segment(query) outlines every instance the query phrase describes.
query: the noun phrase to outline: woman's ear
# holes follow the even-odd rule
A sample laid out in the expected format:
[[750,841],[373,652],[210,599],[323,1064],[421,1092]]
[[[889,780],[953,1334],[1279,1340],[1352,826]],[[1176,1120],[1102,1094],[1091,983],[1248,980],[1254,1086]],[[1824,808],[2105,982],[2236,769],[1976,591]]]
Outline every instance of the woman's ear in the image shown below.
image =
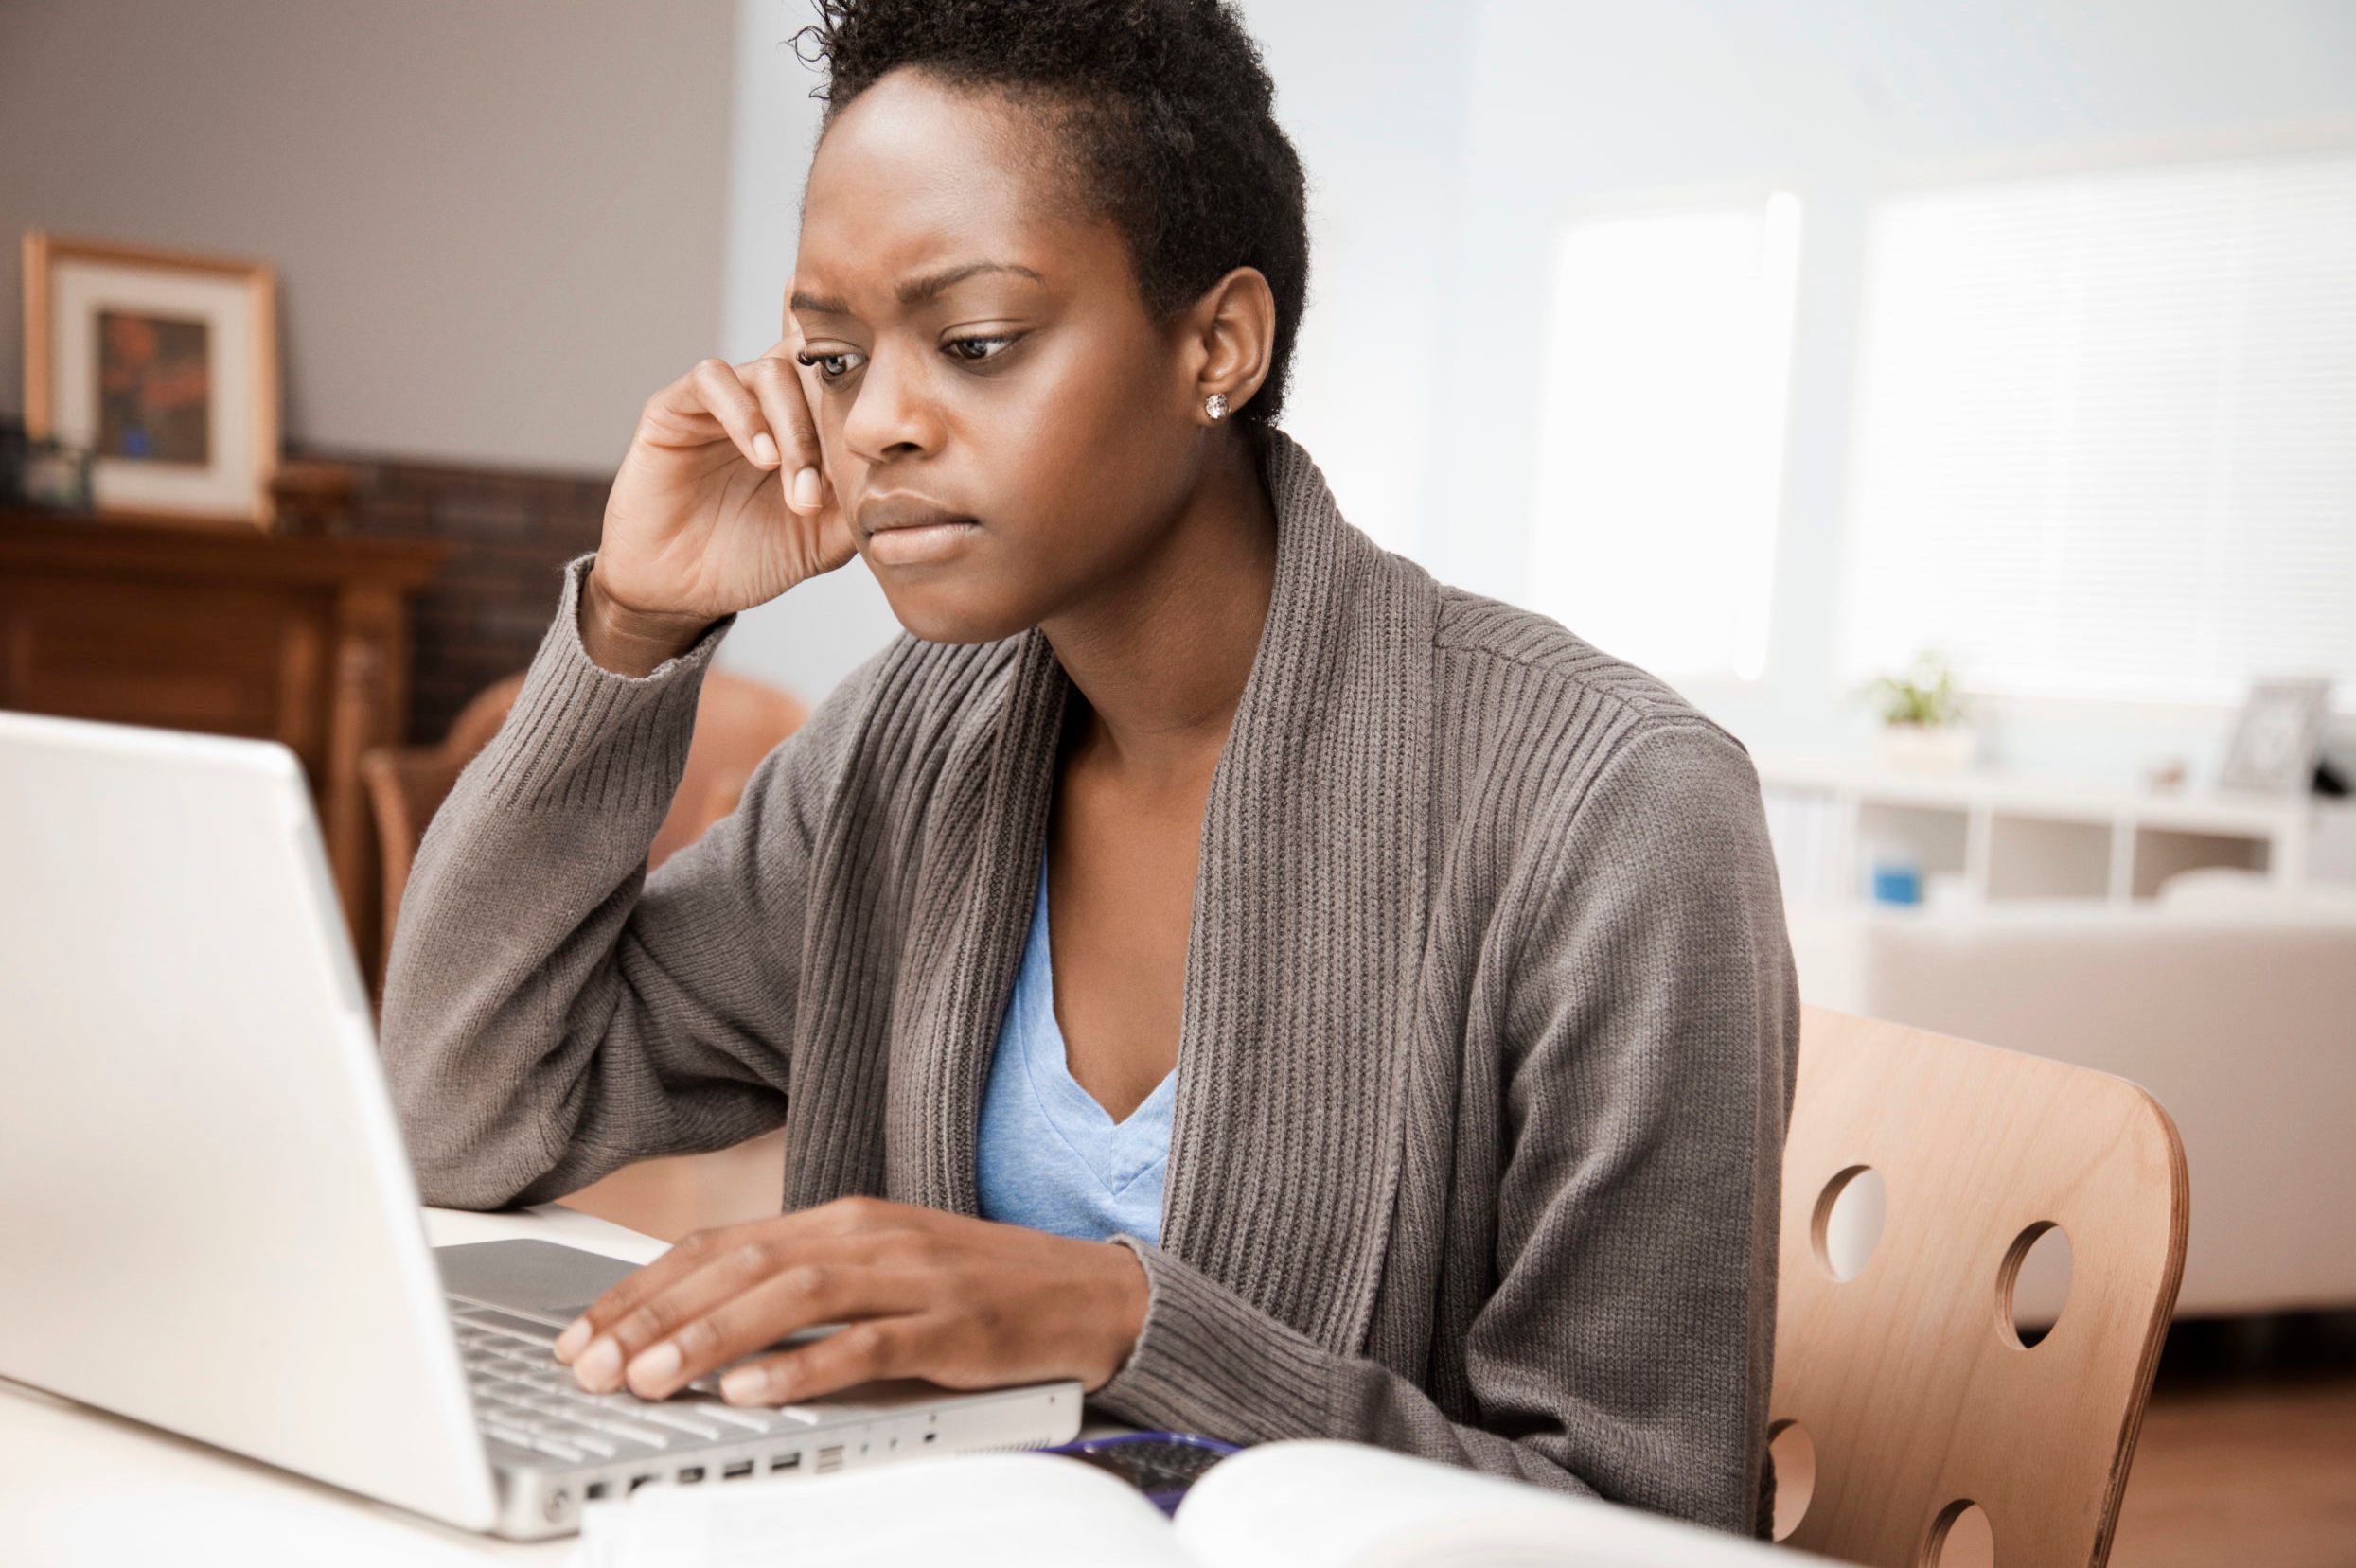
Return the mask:
[[1230,414],[1243,407],[1265,381],[1273,359],[1277,316],[1272,291],[1263,274],[1255,268],[1238,266],[1213,284],[1187,314],[1190,403],[1197,410],[1213,393],[1226,394]]

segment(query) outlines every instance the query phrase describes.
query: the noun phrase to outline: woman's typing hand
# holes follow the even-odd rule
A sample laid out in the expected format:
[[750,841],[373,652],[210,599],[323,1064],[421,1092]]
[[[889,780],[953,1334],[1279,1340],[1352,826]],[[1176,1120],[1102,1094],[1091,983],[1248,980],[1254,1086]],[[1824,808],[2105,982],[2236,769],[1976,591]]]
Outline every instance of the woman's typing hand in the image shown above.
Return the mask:
[[[787,1214],[693,1234],[600,1296],[556,1342],[557,1360],[572,1365],[584,1390],[660,1399],[747,1355],[721,1382],[722,1398],[733,1403],[777,1405],[811,1399],[876,1379],[917,1376],[952,1388],[984,1388],[1073,1377],[1093,1392],[1121,1370],[1142,1330],[1148,1296],[1144,1273],[1129,1249],[879,1199],[854,1197]],[[837,1322],[847,1326],[816,1341],[764,1356],[753,1355],[800,1330]]]
[[826,474],[819,435],[798,363],[798,332],[741,365],[708,357],[647,398],[611,487],[581,614],[585,644],[601,664],[611,652],[629,674],[646,674],[661,657],[682,650],[716,619],[771,600],[803,580],[844,565],[857,552],[851,523]]

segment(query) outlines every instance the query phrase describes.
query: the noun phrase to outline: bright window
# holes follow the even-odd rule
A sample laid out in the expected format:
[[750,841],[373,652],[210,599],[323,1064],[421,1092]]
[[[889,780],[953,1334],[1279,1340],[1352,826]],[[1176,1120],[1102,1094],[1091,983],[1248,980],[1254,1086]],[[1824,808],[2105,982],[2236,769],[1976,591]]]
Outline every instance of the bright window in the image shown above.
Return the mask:
[[1744,204],[1581,216],[1560,229],[1552,259],[1550,328],[1530,557],[1532,603],[1593,643],[1663,677],[1758,678],[1763,674],[1783,454],[1800,218],[1798,197],[1783,191]]
[[2356,686],[2356,154],[2341,152],[2042,177],[1905,193],[1880,206],[1869,236],[1846,545],[1842,662],[1851,677],[1898,665],[1925,643],[1944,645],[1976,689],[2080,697],[2226,700],[2257,675],[2312,672]]

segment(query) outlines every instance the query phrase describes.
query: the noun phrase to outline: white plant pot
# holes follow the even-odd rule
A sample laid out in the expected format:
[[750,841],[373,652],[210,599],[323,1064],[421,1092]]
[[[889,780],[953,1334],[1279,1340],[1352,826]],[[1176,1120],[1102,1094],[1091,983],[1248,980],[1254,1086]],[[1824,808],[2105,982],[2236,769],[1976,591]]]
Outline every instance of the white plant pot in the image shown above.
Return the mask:
[[1915,773],[1946,773],[1969,768],[1977,759],[1977,731],[1966,724],[1927,725],[1909,723],[1886,724],[1882,731],[1884,763],[1894,770]]

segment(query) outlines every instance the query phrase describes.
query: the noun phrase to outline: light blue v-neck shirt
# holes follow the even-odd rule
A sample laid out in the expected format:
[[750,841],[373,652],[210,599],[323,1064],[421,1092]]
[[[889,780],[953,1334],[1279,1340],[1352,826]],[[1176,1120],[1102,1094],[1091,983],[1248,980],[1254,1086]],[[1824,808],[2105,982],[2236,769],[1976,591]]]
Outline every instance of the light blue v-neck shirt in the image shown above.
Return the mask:
[[980,1115],[976,1174],[981,1216],[1095,1242],[1124,1233],[1158,1245],[1176,1073],[1175,1068],[1127,1118],[1118,1123],[1069,1071],[1065,1042],[1054,1012],[1045,854],[1024,955],[1000,1031]]

